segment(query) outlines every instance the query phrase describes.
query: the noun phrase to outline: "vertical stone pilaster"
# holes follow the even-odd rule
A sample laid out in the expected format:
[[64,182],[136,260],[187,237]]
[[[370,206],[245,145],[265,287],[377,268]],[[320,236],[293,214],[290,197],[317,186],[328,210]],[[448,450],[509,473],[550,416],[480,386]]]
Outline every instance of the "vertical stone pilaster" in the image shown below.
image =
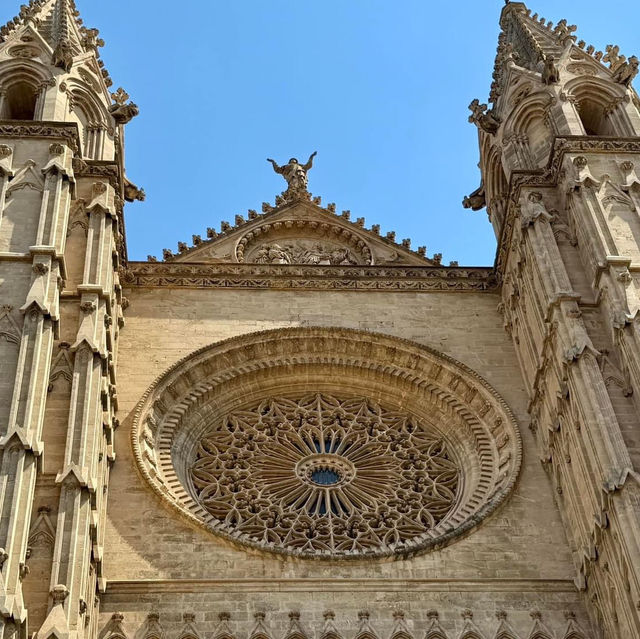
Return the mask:
[[89,223],[83,282],[78,288],[80,295],[80,322],[74,346],[75,357],[64,464],[56,480],[61,486],[60,501],[52,577],[52,590],[65,588],[68,595],[56,614],[64,614],[65,622],[61,637],[82,636],[85,628],[85,617],[95,606],[95,593],[102,571],[103,526],[109,463],[112,456],[108,456],[104,422],[111,419],[109,357],[107,328],[112,322],[114,288],[112,254],[114,247],[114,190],[106,183],[98,182],[93,185],[91,202],[88,207]]
[[[37,460],[43,453],[42,432],[52,350],[59,314],[60,259],[64,248],[64,235],[60,236],[57,245],[48,243],[53,239],[52,230],[58,226],[58,220],[68,217],[69,200],[60,196],[68,187],[69,172],[59,161],[54,168],[51,162],[43,170],[46,176],[39,218],[38,245],[30,247],[32,258],[32,274],[31,283],[22,311],[25,316],[22,331],[14,388],[7,427],[0,435],[0,484],[3,488],[0,497],[0,547],[4,549],[0,555],[6,555],[2,568],[2,581],[0,595],[0,612],[3,623],[8,623],[10,628],[19,627],[23,632],[26,615],[21,583],[25,572],[27,544],[38,467]],[[65,155],[64,145],[55,144],[56,150]]]

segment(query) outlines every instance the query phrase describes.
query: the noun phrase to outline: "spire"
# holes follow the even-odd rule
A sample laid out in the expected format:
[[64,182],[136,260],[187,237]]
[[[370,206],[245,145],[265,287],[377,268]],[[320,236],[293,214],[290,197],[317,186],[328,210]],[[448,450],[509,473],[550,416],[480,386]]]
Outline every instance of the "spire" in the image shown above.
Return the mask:
[[570,25],[566,19],[561,19],[555,24],[551,21],[534,13],[522,2],[507,2],[502,11],[500,19],[501,32],[498,43],[498,47],[489,99],[497,107],[506,85],[509,66],[517,65],[521,69],[542,74],[543,81],[548,85],[557,81],[557,68],[553,65],[571,49],[580,49],[584,58],[592,58],[604,68],[606,63],[614,81],[629,87],[638,72],[640,64],[635,55],[627,58],[619,53],[619,46],[607,45],[605,52],[597,50],[583,40],[578,40],[574,33],[578,28],[574,25]]
[[76,58],[86,53],[94,53],[107,88],[113,84],[99,56],[98,47],[104,46],[104,41],[100,39],[98,30],[84,27],[74,0],[30,0],[29,4],[21,7],[19,14],[0,28],[0,47],[5,43],[21,37],[26,29],[31,29],[36,33],[48,44],[52,51],[52,64],[69,72]]

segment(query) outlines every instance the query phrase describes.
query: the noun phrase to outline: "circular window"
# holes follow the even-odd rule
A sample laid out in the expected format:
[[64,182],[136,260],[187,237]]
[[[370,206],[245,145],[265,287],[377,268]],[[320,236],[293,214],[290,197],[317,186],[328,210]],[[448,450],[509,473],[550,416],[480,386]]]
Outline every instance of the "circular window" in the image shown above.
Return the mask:
[[334,553],[361,552],[386,546],[398,548],[435,527],[451,512],[458,494],[460,471],[441,436],[402,413],[388,410],[365,398],[342,399],[317,393],[294,400],[283,398],[268,399],[250,408],[223,417],[218,425],[200,440],[190,474],[197,501],[231,533],[245,534],[255,542],[273,543],[283,548],[315,553],[320,551]]
[[485,381],[457,361],[417,344],[386,336],[339,328],[282,329],[246,335],[202,349],[173,366],[152,385],[137,407],[132,434],[137,463],[153,489],[188,519],[229,540],[269,551],[307,557],[360,557],[405,555],[440,547],[470,531],[505,499],[515,484],[521,461],[520,435],[509,409]]

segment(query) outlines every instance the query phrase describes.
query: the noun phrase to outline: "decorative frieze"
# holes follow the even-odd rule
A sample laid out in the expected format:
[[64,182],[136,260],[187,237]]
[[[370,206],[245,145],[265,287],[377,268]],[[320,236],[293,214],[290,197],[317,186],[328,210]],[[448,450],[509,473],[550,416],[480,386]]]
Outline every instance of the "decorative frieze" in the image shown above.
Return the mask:
[[491,268],[475,267],[437,267],[339,266],[232,264],[129,262],[121,277],[123,285],[134,287],[166,287],[268,289],[368,290],[393,291],[496,291],[497,284]]

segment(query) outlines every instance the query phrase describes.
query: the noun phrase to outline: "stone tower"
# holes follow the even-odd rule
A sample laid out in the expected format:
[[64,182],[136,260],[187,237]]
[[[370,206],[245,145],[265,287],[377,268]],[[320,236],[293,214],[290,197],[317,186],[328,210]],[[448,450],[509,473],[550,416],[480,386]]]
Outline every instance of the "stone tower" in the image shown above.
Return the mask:
[[24,636],[35,631],[45,638],[54,627],[57,637],[96,635],[96,593],[104,587],[103,556],[109,467],[114,459],[112,436],[116,409],[116,355],[119,329],[122,325],[122,296],[117,271],[126,259],[122,213],[124,198],[136,192],[123,175],[123,126],[138,112],[121,89],[110,97],[111,82],[98,55],[98,31],[82,27],[72,0],[37,0],[21,8],[19,16],[0,29],[0,449],[1,461],[0,518],[0,619],[5,637]]
[[640,183],[634,167],[640,151],[640,104],[631,84],[639,63],[609,46],[605,55],[578,41],[566,20],[553,26],[515,2],[505,6],[489,108],[474,100],[470,120],[478,126],[482,183],[463,203],[488,212],[500,246],[494,267],[460,267],[394,236],[315,197],[307,190],[314,159],[271,165],[288,184],[276,200],[194,238],[142,263],[126,259],[123,204],[145,196],[124,174],[124,126],[139,112],[122,88],[115,91],[98,53],[98,31],[83,27],[72,0],[34,0],[0,31],[0,618],[4,639],[494,639],[626,639],[640,636],[640,504],[638,466],[640,355],[636,322],[640,260]]
[[630,83],[638,72],[638,58],[621,56],[618,46],[607,45],[605,54],[578,40],[565,19],[555,25],[534,14],[518,1],[506,4],[501,17],[501,33],[490,98],[492,109],[473,101],[471,120],[479,127],[482,185],[475,194],[485,204],[500,244],[496,270],[502,284],[501,313],[516,350],[528,394],[528,409],[540,459],[553,485],[573,556],[576,583],[606,637],[640,637],[640,488],[639,483],[640,338],[637,318],[640,259],[640,182],[635,169],[640,166],[640,102]]

